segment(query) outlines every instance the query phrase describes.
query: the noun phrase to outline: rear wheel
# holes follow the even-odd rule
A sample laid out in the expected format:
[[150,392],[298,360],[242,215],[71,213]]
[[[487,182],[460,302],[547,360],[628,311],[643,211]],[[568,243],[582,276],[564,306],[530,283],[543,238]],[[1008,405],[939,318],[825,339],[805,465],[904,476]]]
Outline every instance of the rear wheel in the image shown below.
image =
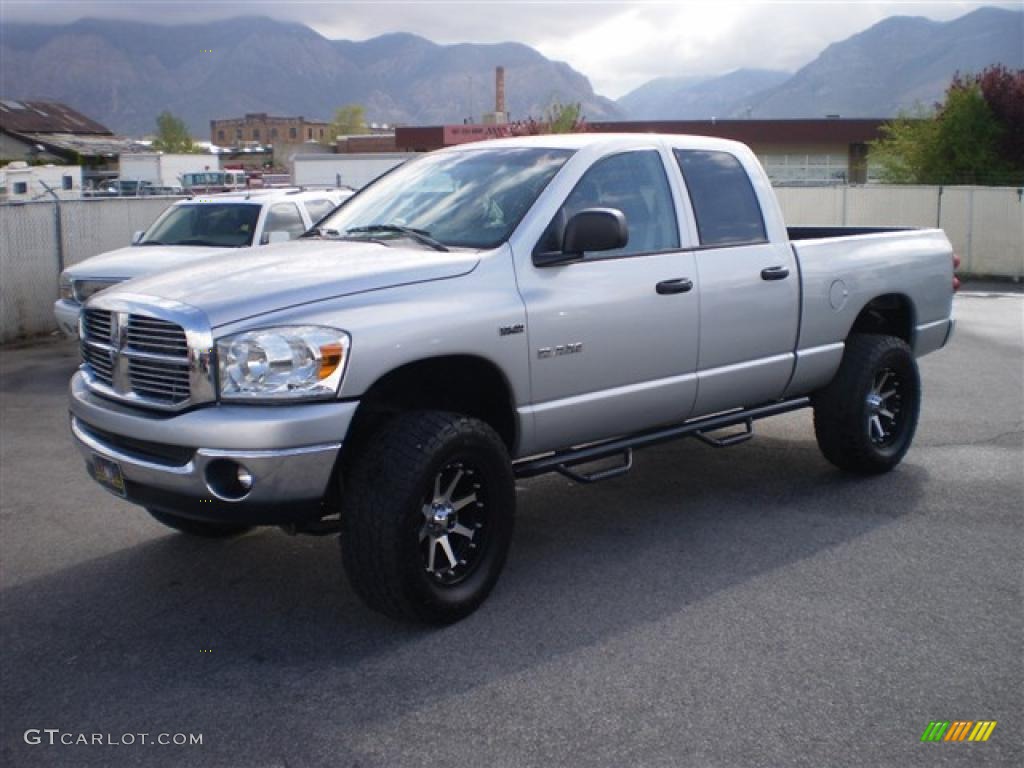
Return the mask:
[[369,607],[392,617],[434,623],[449,623],[465,617],[480,605],[495,585],[505,560],[512,534],[514,510],[514,482],[509,457],[498,435],[482,421],[447,412],[423,411],[400,414],[369,440],[349,474],[342,515],[341,546],[345,570],[353,588]]
[[252,526],[237,524],[202,521],[176,515],[153,509],[147,507],[147,512],[156,520],[166,526],[189,535],[206,538],[225,538],[239,535],[248,531]]
[[889,471],[900,462],[910,446],[917,427],[921,396],[920,378],[912,351],[904,341],[893,336],[857,334],[848,339],[840,368],[832,382],[813,396],[815,433],[821,451],[830,462],[847,471],[869,474]]

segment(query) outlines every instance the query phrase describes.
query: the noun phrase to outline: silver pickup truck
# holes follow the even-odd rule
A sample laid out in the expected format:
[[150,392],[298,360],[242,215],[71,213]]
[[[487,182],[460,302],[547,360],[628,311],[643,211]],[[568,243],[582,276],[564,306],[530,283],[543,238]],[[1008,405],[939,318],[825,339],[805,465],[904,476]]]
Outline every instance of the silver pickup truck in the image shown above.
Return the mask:
[[353,588],[371,607],[396,617],[444,624],[466,616],[486,598],[500,574],[512,536],[516,480],[556,471],[578,482],[595,482],[628,472],[636,448],[690,435],[718,447],[748,440],[757,419],[812,406],[816,438],[825,457],[844,471],[878,474],[900,463],[915,433],[921,394],[916,358],[943,347],[953,329],[954,253],[941,230],[786,230],[769,182],[749,148],[733,142],[689,136],[569,135],[482,142],[428,154],[379,178],[299,240],[255,249],[128,282],[90,298],[81,319],[83,364],[70,384],[71,428],[93,478],[172,528],[200,536],[227,536],[264,524],[307,533],[339,532],[344,566]]

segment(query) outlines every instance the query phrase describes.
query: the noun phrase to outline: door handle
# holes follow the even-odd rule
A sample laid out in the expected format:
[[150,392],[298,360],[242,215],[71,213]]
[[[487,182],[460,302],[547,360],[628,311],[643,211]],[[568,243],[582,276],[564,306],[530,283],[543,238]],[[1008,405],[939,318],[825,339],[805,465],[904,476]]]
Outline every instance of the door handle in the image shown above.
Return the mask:
[[693,287],[693,282],[688,278],[677,278],[662,281],[656,284],[656,292],[661,295],[674,294],[689,292]]
[[760,272],[762,280],[771,281],[781,280],[788,277],[789,273],[789,268],[780,265],[765,268]]

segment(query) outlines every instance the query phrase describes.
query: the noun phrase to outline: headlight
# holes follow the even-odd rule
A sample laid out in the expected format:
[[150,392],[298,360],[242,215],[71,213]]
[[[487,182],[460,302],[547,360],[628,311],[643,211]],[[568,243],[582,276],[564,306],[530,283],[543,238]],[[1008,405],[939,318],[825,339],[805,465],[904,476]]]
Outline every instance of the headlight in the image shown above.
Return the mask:
[[73,284],[70,276],[66,273],[61,273],[59,280],[59,294],[61,299],[66,300],[73,301],[75,300]]
[[217,340],[220,395],[223,400],[288,399],[292,400],[329,398],[336,395],[346,365],[350,340],[345,332],[329,328],[310,326],[272,328],[250,331]]

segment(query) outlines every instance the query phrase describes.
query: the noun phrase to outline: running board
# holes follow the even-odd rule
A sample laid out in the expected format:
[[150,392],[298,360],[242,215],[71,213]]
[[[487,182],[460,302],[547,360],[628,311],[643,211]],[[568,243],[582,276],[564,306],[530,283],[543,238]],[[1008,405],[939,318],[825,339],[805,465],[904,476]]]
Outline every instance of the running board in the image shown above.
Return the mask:
[[[516,478],[528,478],[551,472],[557,472],[577,482],[591,483],[625,474],[632,468],[632,450],[693,436],[714,447],[727,447],[749,440],[753,435],[753,421],[801,409],[810,405],[810,397],[800,397],[744,410],[691,420],[678,425],[654,430],[516,462],[512,467]],[[573,467],[620,455],[623,463],[610,468],[590,473],[576,472]],[[744,425],[745,431],[720,438],[711,437],[709,433],[739,424]]]

